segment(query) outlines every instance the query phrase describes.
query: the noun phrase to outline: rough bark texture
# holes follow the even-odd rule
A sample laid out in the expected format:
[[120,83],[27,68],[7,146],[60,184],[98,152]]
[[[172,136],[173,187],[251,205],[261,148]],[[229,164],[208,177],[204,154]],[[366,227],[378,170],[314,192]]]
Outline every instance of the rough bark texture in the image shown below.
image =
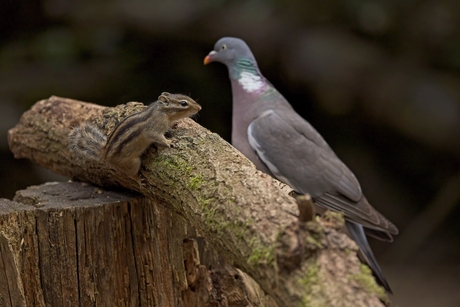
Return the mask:
[[[126,177],[123,173],[109,168],[100,161],[86,161],[82,166],[75,164],[76,158],[68,149],[68,135],[72,127],[88,120],[109,133],[121,118],[141,107],[136,102],[114,108],[106,108],[73,100],[55,97],[49,99],[40,101],[24,114],[17,126],[9,131],[8,138],[11,149],[17,158],[27,158],[56,172],[105,187],[122,187],[142,193],[147,199],[157,199],[174,213],[184,217],[217,251],[255,279],[266,293],[272,296],[279,306],[382,306],[379,298],[386,299],[381,288],[377,287],[371,275],[357,260],[355,244],[336,230],[341,227],[340,220],[332,217],[333,222],[315,221],[300,224],[295,217],[298,212],[294,199],[288,195],[289,189],[270,177],[257,171],[251,163],[221,138],[189,120],[180,121],[173,131],[173,136],[177,141],[174,148],[156,152],[153,148],[148,150],[143,157],[143,165],[139,174],[142,184],[136,179]],[[99,234],[92,233],[97,239]]]
[[0,200],[0,306],[162,306],[166,307],[179,306],[187,307],[204,306],[249,306],[272,307],[277,305],[253,282],[242,283],[238,278],[246,275],[229,265],[202,239],[196,237],[196,232],[183,218],[155,202],[139,195],[106,191],[87,184],[71,182],[48,184],[17,192],[14,201]]

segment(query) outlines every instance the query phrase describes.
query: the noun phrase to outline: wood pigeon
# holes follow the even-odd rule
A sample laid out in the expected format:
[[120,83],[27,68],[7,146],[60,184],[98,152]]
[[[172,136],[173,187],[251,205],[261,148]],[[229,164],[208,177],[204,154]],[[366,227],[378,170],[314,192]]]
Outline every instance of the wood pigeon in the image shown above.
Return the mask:
[[372,270],[378,281],[388,292],[392,293],[367,241],[366,234],[385,241],[392,241],[392,235],[398,234],[398,228],[372,207],[363,194],[359,182],[350,170],[337,156],[318,132],[292,108],[289,103],[260,72],[256,60],[247,44],[239,38],[225,37],[217,41],[212,51],[204,58],[204,65],[213,62],[221,62],[227,66],[231,83],[233,99],[232,132],[231,138],[232,144],[254,163],[259,170],[267,173],[290,186],[299,194],[310,194],[319,209],[343,212],[346,221],[345,225],[350,235],[359,246],[361,255]]

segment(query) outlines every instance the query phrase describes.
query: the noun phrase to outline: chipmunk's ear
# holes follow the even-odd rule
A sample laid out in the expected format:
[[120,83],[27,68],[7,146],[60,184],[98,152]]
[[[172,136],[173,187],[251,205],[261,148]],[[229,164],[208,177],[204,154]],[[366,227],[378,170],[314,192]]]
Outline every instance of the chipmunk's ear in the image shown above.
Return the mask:
[[170,97],[170,93],[166,92],[164,92],[159,96],[158,100],[161,102],[166,103],[168,101],[167,98],[169,95]]

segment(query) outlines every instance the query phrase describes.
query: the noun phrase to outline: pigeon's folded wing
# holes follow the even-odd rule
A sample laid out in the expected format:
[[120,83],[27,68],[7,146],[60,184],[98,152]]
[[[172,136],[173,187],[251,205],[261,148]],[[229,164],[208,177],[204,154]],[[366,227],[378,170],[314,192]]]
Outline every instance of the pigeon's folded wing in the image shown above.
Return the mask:
[[[362,194],[359,183],[354,175],[338,157],[327,147],[317,145],[322,140],[310,139],[305,135],[319,135],[315,130],[309,134],[309,126],[299,127],[301,123],[297,122],[295,127],[275,110],[268,110],[252,121],[248,128],[248,139],[251,146],[258,157],[276,178],[286,183],[300,193],[309,193],[318,205],[330,210],[343,212],[346,219],[361,224],[365,227],[373,230],[374,236],[391,240],[391,235],[386,232],[397,234],[396,227],[371,206]],[[306,133],[301,133],[302,128]],[[309,125],[305,120],[305,125]]]

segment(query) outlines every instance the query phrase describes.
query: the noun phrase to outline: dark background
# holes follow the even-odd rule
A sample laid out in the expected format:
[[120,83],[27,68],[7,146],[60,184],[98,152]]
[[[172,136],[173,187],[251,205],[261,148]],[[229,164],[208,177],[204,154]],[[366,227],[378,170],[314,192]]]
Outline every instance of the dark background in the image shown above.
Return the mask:
[[53,180],[66,180],[24,160],[15,160],[9,150],[6,139],[7,130],[16,124],[21,114],[38,100],[57,95],[111,106],[135,100],[147,103],[155,100],[162,91],[185,93],[198,100],[203,107],[197,122],[229,140],[231,128],[231,90],[225,66],[215,63],[203,67],[203,59],[221,36],[238,36],[247,42],[258,60],[261,71],[292,104],[301,115],[312,123],[357,176],[370,202],[398,226],[401,232],[393,244],[372,241],[375,252],[394,291],[395,306],[460,306],[460,32],[460,2],[456,0],[419,1],[415,0],[383,1],[372,0],[254,1],[178,0],[171,1],[123,0],[118,1],[26,0],[2,0],[0,4],[0,132],[4,137],[0,139],[0,197],[13,198],[15,190]]

